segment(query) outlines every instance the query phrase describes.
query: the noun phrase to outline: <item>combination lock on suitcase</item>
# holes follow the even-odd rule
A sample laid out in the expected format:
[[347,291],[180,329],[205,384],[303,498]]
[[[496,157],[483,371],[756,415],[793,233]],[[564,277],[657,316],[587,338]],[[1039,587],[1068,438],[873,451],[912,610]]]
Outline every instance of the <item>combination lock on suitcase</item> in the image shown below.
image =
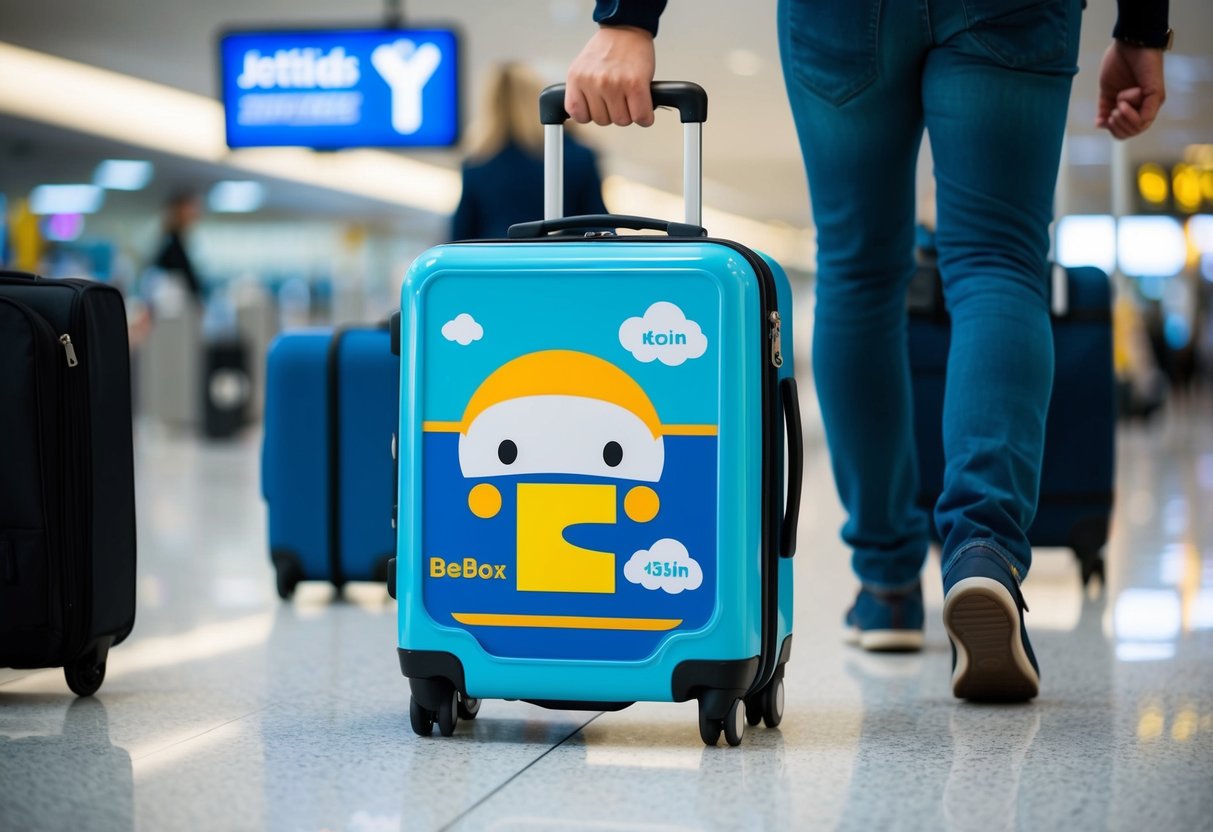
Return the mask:
[[[708,102],[701,87],[663,82],[653,86],[655,104],[678,107],[686,132],[686,223],[610,215],[561,218],[560,153],[564,120],[562,85],[545,89],[539,105],[546,132],[545,220],[511,227],[510,239],[446,244],[420,255],[409,271],[402,291],[399,555],[388,583],[399,600],[399,658],[412,690],[411,723],[417,735],[449,734],[487,698],[523,699],[546,707],[615,710],[637,701],[697,701],[703,742],[739,744],[747,724],[778,725],[783,713],[783,668],[791,653],[792,567],[802,468],[801,431],[792,362],[790,288],[779,265],[735,242],[710,238],[700,226],[700,133]],[[618,236],[600,229],[623,227],[667,231],[664,235]]]

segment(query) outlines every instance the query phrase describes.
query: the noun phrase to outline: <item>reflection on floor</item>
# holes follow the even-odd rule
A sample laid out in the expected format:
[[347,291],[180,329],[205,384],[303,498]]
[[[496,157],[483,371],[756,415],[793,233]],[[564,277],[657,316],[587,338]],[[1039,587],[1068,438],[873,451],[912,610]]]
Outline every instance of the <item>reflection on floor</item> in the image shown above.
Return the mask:
[[376,585],[353,586],[339,602],[322,585],[305,586],[292,605],[277,602],[267,562],[255,436],[224,446],[139,431],[140,610],[135,636],[111,655],[108,680],[95,700],[74,700],[58,672],[0,671],[0,830],[56,829],[637,830],[841,828],[864,829],[1208,829],[1213,808],[1213,407],[1207,401],[1120,434],[1119,492],[1105,595],[1084,597],[1070,556],[1042,550],[1025,588],[1032,609],[1028,621],[1043,668],[1042,696],[1031,706],[981,707],[955,702],[948,689],[949,649],[939,618],[938,566],[927,577],[930,617],[924,654],[877,658],[841,645],[839,619],[855,587],[837,533],[841,518],[822,447],[810,452],[797,574],[796,649],[787,680],[788,714],[780,730],[754,729],[739,749],[702,747],[692,705],[641,705],[616,713],[552,712],[521,703],[490,702],[451,739],[419,740],[408,727],[407,692],[394,652],[395,604]]

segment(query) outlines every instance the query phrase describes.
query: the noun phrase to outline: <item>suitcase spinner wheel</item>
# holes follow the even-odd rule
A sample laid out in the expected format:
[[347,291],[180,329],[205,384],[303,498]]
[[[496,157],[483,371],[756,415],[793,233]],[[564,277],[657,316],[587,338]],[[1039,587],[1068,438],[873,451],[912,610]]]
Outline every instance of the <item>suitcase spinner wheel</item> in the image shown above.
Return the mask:
[[100,647],[87,651],[82,655],[64,666],[64,676],[69,689],[78,696],[83,697],[91,696],[97,692],[103,683],[106,672],[106,660],[108,649]]
[[426,737],[431,735],[435,715],[420,705],[420,703],[414,697],[410,697],[410,724],[415,734],[422,737]]
[[459,717],[458,710],[458,693],[452,689],[449,695],[441,701],[436,716],[437,722],[441,736],[450,738],[457,726]]
[[1084,587],[1088,587],[1093,579],[1097,579],[1102,587],[1106,585],[1105,566],[1105,559],[1101,549],[1090,550],[1082,549],[1076,549],[1075,554],[1080,566],[1082,583]]
[[783,679],[784,671],[781,664],[772,679],[765,688],[747,698],[745,702],[746,710],[746,720],[751,727],[763,723],[769,728],[776,728],[782,720],[785,697],[784,683]]
[[448,737],[454,733],[460,719],[474,719],[479,712],[480,700],[462,695],[451,681],[444,679],[433,678],[421,680],[411,680],[415,692],[410,698],[410,724],[415,734],[424,737],[431,736],[434,724],[438,726],[441,736]]
[[273,560],[275,568],[277,593],[282,600],[290,600],[293,596],[299,583],[303,580],[303,572],[298,558],[292,554],[275,553]]
[[1106,586],[1104,548],[1108,538],[1108,519],[1106,515],[1093,514],[1078,520],[1070,531],[1067,543],[1074,553],[1079,565],[1083,586],[1088,588],[1093,578],[1098,578],[1102,586]]
[[410,721],[413,731],[419,736],[431,736],[433,726],[436,722],[442,737],[452,737],[460,718],[473,719],[480,708],[478,700],[471,700],[476,703],[475,710],[465,712],[464,705],[457,693],[452,690],[450,697],[440,703],[437,712],[431,711],[423,707],[414,696],[410,698]]
[[728,745],[734,747],[739,746],[745,735],[747,719],[747,709],[743,699],[732,699],[724,718],[712,718],[710,707],[705,700],[700,700],[699,711],[699,727],[701,739],[707,746],[716,746],[722,732]]
[[480,700],[476,698],[466,697],[461,695],[459,699],[458,710],[458,715],[460,719],[472,720],[477,717],[480,706]]

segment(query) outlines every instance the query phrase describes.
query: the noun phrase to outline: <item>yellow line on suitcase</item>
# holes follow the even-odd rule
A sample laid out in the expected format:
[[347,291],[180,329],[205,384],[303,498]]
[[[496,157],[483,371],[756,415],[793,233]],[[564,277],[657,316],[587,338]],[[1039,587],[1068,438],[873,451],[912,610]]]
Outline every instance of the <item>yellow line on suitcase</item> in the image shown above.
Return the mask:
[[672,630],[682,623],[681,619],[626,618],[549,615],[473,613],[452,613],[452,617],[461,623],[476,626],[587,629],[602,630],[662,631]]
[[[718,426],[707,424],[666,424],[661,427],[661,434],[668,436],[716,436],[718,432]],[[423,421],[422,426],[423,432],[432,433],[459,433],[463,431],[463,423],[451,421]]]
[[462,431],[463,426],[463,422],[439,421],[423,421],[422,426],[423,432],[434,432],[457,433]]
[[704,424],[666,424],[662,426],[662,433],[667,436],[715,436],[718,432],[718,428],[716,425]]

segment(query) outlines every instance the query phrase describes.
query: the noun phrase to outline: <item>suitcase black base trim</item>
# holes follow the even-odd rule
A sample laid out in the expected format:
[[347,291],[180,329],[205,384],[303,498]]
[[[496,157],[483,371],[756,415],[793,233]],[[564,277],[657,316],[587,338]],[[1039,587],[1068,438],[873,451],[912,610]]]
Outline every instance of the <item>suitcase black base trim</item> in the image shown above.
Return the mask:
[[412,695],[421,705],[431,711],[437,711],[450,685],[461,695],[467,695],[462,662],[453,654],[443,651],[423,651],[398,648],[398,655],[402,672],[409,680]]
[[[735,702],[742,699],[765,683],[758,678],[763,669],[762,656],[755,656],[749,659],[735,660],[691,660],[682,662],[676,666],[672,675],[672,691],[674,700],[679,702],[695,699],[699,701],[701,722],[705,719],[713,721],[724,720]],[[778,666],[772,665],[772,678]]]
[[555,710],[613,711],[619,711],[631,706],[635,702],[607,702],[560,700],[543,700],[527,699],[522,701],[548,709]]
[[[721,711],[715,718],[722,718],[732,700],[745,696],[753,684],[760,667],[760,657],[756,656],[747,659],[731,660],[686,660],[677,665],[672,676],[673,699],[676,703],[699,698],[710,712]],[[456,655],[443,651],[426,651],[397,648],[402,674],[409,679],[411,693],[421,706],[431,711],[437,711],[452,687],[462,698],[467,696],[463,665]],[[567,700],[525,699],[528,703],[549,709],[566,710],[618,711],[635,703]],[[792,634],[788,634],[781,645],[775,667],[780,669],[791,657]]]
[[[707,691],[739,692],[737,696],[742,696],[754,686],[759,665],[759,656],[748,659],[723,661],[715,660],[691,660],[682,662],[676,666],[672,676],[672,692],[674,701],[680,702],[698,698]],[[774,664],[775,668],[782,666],[790,659],[792,640],[792,634],[788,634],[781,645],[777,659]],[[769,682],[769,678],[761,684]]]

